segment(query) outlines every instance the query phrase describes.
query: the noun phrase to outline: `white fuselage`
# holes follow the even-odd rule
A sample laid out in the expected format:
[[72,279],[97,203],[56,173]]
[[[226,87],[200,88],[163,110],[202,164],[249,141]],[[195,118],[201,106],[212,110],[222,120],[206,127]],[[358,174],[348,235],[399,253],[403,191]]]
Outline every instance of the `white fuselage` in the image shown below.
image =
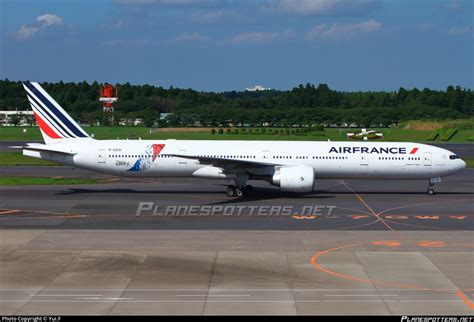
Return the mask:
[[[427,179],[441,177],[455,173],[465,168],[465,162],[458,158],[451,158],[454,154],[448,150],[426,144],[397,142],[355,142],[247,141],[149,140],[96,140],[88,139],[69,139],[53,145],[61,150],[74,151],[75,155],[61,155],[46,152],[24,151],[26,155],[54,161],[80,168],[122,176],[163,177],[195,177],[232,179],[229,175],[232,171],[248,172],[250,179],[263,179],[274,174],[275,168],[282,166],[305,166],[313,168],[315,178],[324,178],[401,179]],[[228,171],[224,174],[210,164],[202,164],[199,160],[169,156],[173,154],[243,161],[249,161],[249,166]],[[268,166],[253,167],[252,162],[268,164]],[[160,153],[154,153],[153,146],[161,145]]]

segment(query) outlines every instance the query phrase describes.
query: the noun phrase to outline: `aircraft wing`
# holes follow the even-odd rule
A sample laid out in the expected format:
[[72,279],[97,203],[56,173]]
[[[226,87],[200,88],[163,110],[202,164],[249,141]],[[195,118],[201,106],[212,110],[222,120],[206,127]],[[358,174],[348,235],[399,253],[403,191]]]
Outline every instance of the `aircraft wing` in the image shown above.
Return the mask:
[[211,165],[215,167],[226,168],[260,168],[279,165],[280,164],[270,162],[266,162],[247,160],[242,160],[223,158],[208,157],[188,155],[178,154],[163,154],[165,155],[174,157],[194,160],[198,160],[200,164]]

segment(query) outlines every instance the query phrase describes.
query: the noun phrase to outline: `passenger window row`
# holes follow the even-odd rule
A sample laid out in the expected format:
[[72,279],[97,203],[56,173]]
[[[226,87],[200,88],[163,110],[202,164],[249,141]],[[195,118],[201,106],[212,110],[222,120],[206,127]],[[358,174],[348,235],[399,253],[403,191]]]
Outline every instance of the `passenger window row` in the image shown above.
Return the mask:
[[[219,158],[224,159],[256,159],[256,156],[227,156],[205,155],[198,155],[197,157]],[[108,158],[131,158],[148,157],[152,157],[151,153],[144,155],[109,155]],[[312,159],[348,159],[348,156],[313,156]],[[293,159],[293,156],[287,156],[273,156],[272,159]],[[309,156],[296,156],[295,159],[309,159]],[[170,158],[173,156],[163,155],[158,155],[157,158]]]
[[313,156],[313,159],[340,159],[338,160],[343,159],[348,159],[348,157],[346,156]]
[[[153,156],[150,154],[147,154],[143,155],[108,155],[109,158],[140,158],[147,157],[151,158]],[[157,157],[163,158],[168,157],[172,157],[170,156],[158,155]]]
[[[256,156],[226,156],[204,155],[198,155],[198,157],[220,158],[223,159],[256,159]],[[325,160],[335,160],[348,159],[348,156],[312,156],[312,159]],[[132,158],[147,157],[151,158],[153,156],[150,154],[143,155],[109,155],[108,158]],[[404,157],[379,157],[378,160],[404,160]],[[291,159],[294,157],[286,155],[288,156],[273,156],[272,159]],[[309,159],[309,156],[296,156],[295,159]],[[417,157],[408,157],[407,160],[421,160],[421,158]],[[170,158],[173,156],[162,155],[158,155],[157,158]]]
[[257,157],[255,156],[251,156],[247,155],[241,156],[230,156],[206,155],[198,155],[198,157],[216,158],[225,159],[254,159]]
[[[379,160],[405,160],[405,158],[403,157],[379,157]],[[422,159],[418,157],[408,157],[407,160],[413,161],[418,160],[418,161]]]
[[404,157],[380,157],[377,159],[382,160],[404,160]]
[[147,157],[151,157],[151,155],[110,155],[107,157],[112,158],[137,158],[146,156]]

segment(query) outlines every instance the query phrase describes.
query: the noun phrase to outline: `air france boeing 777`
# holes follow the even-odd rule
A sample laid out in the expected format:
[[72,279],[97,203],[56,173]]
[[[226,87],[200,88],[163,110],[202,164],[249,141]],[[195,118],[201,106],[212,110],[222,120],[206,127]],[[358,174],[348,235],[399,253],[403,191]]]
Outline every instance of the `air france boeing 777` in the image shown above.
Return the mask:
[[296,192],[312,192],[317,179],[349,179],[353,178],[368,179],[428,179],[428,194],[434,194],[433,184],[441,181],[440,177],[453,174],[465,168],[465,162],[448,150],[424,144],[399,142],[328,142],[255,141],[155,140],[96,140],[90,137],[38,83],[26,81],[23,85],[46,144],[27,144],[23,149],[23,155],[57,162],[71,166],[121,176],[158,177],[178,177],[224,179],[231,180],[235,183],[227,188],[227,195],[241,197],[252,187],[246,184],[248,180],[263,180],[280,187],[281,191]]

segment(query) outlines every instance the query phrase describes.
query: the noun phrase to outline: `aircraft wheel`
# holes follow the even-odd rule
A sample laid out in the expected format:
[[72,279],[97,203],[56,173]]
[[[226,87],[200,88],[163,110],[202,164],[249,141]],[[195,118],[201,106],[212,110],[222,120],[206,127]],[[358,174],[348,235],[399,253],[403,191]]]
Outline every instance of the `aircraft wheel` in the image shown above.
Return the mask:
[[227,189],[226,193],[228,197],[234,197],[236,194],[236,190],[233,186],[229,186]]
[[244,194],[243,190],[242,190],[238,188],[236,190],[235,188],[235,193],[237,197],[242,197]]

